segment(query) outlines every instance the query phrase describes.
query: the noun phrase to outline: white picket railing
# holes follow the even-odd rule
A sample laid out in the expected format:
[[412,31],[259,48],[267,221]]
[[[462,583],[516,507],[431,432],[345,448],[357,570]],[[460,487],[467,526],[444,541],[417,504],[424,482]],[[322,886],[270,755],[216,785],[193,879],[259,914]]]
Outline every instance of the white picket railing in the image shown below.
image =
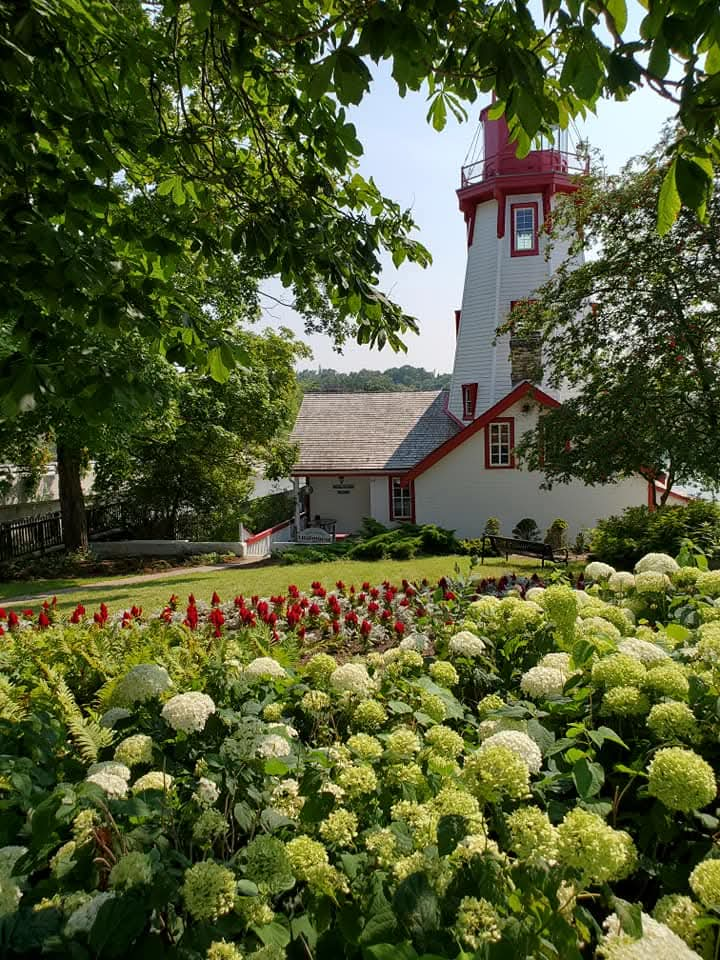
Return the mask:
[[273,543],[290,542],[292,538],[294,520],[290,519],[249,537],[243,540],[244,546],[244,554],[245,558],[263,559],[271,555]]

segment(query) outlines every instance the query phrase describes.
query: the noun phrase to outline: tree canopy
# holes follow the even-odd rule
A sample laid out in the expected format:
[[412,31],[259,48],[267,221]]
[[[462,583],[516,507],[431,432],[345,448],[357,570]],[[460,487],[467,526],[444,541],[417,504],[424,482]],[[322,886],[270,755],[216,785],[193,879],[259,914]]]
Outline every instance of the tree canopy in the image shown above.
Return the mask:
[[304,392],[316,392],[330,390],[338,392],[392,392],[441,389],[450,382],[450,374],[440,374],[407,364],[399,367],[392,367],[382,371],[365,369],[344,373],[327,368],[315,371],[310,369],[300,370],[297,375],[298,383]]
[[633,472],[650,480],[665,475],[669,484],[695,481],[714,488],[720,484],[720,453],[717,442],[720,414],[720,203],[716,195],[710,200],[705,224],[685,208],[668,232],[660,237],[655,226],[655,206],[664,176],[653,155],[629,166],[617,178],[590,177],[571,200],[559,207],[554,219],[554,231],[578,236],[576,247],[597,248],[582,266],[571,256],[545,286],[513,313],[516,334],[541,334],[545,374],[553,385],[572,389],[560,408],[545,411],[534,434],[520,447],[532,467],[543,470],[549,482],[578,478],[589,484],[615,481]]

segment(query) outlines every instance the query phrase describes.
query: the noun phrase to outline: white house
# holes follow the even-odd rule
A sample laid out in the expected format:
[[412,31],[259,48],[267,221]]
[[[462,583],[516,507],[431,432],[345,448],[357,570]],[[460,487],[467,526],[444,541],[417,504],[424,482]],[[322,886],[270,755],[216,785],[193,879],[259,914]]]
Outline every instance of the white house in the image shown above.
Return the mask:
[[[541,491],[542,474],[519,469],[514,456],[514,442],[535,424],[543,408],[557,406],[563,398],[542,381],[539,343],[495,334],[517,301],[528,299],[568,255],[568,247],[558,243],[546,257],[547,238],[539,229],[551,214],[558,193],[574,193],[583,167],[562,139],[517,159],[504,118],[490,120],[487,109],[480,114],[485,145],[483,157],[463,168],[458,200],[466,225],[468,253],[462,306],[455,316],[457,338],[453,373],[449,389],[436,392],[348,394],[307,394],[292,434],[301,451],[292,476],[305,481],[306,517],[334,521],[338,532],[355,532],[365,516],[387,523],[406,521],[437,524],[465,537],[480,537],[488,517],[497,517],[506,536],[521,518],[533,518],[543,532],[557,517],[567,521],[571,535],[628,506],[651,503],[647,482],[636,476],[616,484],[589,486],[577,481]],[[677,503],[687,498],[672,494]]]

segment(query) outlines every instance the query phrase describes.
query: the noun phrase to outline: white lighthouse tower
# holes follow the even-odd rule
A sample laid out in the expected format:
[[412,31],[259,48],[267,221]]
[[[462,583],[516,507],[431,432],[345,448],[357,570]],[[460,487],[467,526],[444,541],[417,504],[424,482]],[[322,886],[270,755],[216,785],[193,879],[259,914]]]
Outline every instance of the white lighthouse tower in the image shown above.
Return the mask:
[[505,322],[515,302],[528,299],[568,254],[568,244],[555,241],[550,258],[546,256],[547,239],[540,230],[550,216],[557,193],[573,193],[577,188],[575,177],[586,169],[577,156],[568,152],[567,132],[561,131],[553,144],[542,144],[522,159],[517,158],[504,117],[490,120],[488,107],[481,112],[483,155],[462,168],[461,187],[457,192],[467,231],[468,255],[461,311],[456,312],[457,342],[447,411],[460,422],[470,422],[508,394],[517,382],[528,378],[533,350],[518,343],[511,361],[511,340],[507,333],[495,341],[497,328]]

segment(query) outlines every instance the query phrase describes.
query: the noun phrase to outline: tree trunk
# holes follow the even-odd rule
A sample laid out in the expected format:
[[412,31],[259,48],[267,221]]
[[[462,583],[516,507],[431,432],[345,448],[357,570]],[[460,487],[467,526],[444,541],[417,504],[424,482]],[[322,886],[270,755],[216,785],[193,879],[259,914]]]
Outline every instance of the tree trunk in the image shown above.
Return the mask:
[[81,478],[81,468],[82,460],[80,451],[61,444],[57,444],[57,460],[59,484],[59,492],[64,544],[67,549],[73,551],[88,549],[88,532]]

